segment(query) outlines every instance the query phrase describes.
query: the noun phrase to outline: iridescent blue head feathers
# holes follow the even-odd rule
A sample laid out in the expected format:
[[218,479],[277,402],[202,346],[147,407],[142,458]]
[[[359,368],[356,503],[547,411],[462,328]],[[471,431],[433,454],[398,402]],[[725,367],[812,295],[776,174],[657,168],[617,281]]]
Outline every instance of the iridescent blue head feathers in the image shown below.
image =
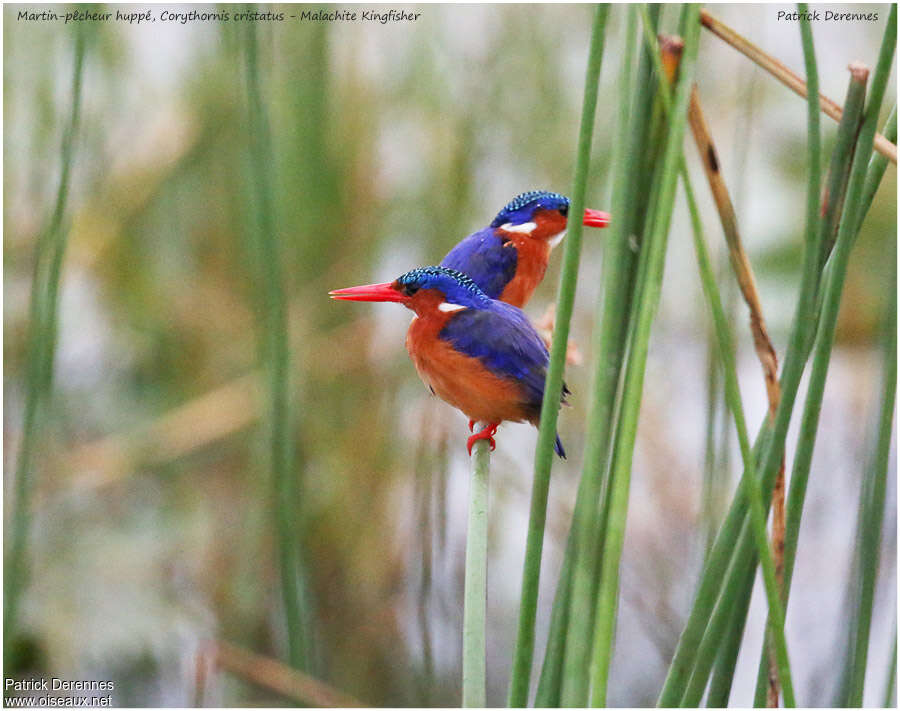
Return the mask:
[[444,293],[449,302],[464,305],[477,305],[489,301],[489,297],[482,291],[470,277],[456,270],[439,266],[428,266],[414,269],[398,277],[394,283],[404,288],[405,293],[410,295],[421,289],[436,289]]
[[498,227],[506,223],[519,224],[530,221],[536,210],[558,210],[566,217],[570,202],[568,198],[556,193],[545,191],[528,191],[517,196],[506,205],[497,215],[491,223],[491,227]]

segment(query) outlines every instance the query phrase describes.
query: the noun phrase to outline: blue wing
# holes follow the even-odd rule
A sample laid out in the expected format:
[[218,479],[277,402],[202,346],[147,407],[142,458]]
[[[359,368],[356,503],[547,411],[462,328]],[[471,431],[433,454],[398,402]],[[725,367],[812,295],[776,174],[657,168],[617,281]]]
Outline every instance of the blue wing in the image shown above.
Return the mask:
[[493,373],[503,378],[516,380],[522,389],[524,401],[539,414],[548,359],[548,353],[542,341],[520,310],[500,302],[494,302],[489,309],[468,308],[455,315],[440,332],[440,337],[451,342],[455,349],[471,357],[477,358]]
[[[501,377],[516,380],[521,388],[529,420],[536,423],[539,418],[543,399],[545,378],[549,359],[549,355],[542,340],[522,311],[506,303],[494,301],[486,309],[468,308],[455,314],[441,331],[439,337],[451,342],[456,350],[478,359],[492,372]],[[562,445],[557,435],[555,448],[560,457],[566,458]],[[568,392],[564,384],[561,400]]]
[[468,275],[491,299],[498,299],[505,287],[515,276],[517,264],[517,250],[513,247],[505,248],[503,240],[498,236],[493,228],[488,227],[472,234],[465,238],[452,249],[441,262],[441,266],[452,268]]

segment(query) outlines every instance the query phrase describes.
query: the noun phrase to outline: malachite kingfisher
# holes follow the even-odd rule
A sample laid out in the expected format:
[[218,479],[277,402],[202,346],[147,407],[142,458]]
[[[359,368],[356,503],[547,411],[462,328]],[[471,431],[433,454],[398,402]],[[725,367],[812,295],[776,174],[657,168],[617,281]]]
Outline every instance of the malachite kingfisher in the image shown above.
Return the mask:
[[[503,208],[488,226],[466,237],[447,254],[440,265],[468,274],[487,296],[521,308],[527,303],[536,287],[544,277],[552,248],[561,242],[566,232],[570,202],[567,197],[548,191],[530,191],[518,195]],[[582,219],[584,225],[592,227],[606,227],[610,221],[608,213],[586,208]]]
[[[391,282],[346,288],[328,292],[332,298],[341,300],[401,303],[416,314],[407,332],[406,347],[419,375],[432,392],[468,416],[470,431],[478,420],[489,425],[469,438],[467,442],[468,453],[478,439],[487,439],[493,451],[495,444],[493,437],[501,421],[539,423],[549,356],[543,341],[522,311],[514,306],[491,298],[468,276],[456,270],[441,266],[430,266],[411,270]],[[565,459],[564,448],[557,434],[554,451]],[[562,404],[569,391],[564,385],[559,397]]]

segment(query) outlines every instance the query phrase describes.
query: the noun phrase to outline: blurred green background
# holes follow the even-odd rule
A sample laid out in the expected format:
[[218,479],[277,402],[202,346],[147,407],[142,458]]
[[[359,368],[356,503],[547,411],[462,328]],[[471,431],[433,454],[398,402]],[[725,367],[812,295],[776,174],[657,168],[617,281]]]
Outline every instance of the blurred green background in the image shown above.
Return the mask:
[[[115,680],[118,705],[268,705],[292,702],[248,681],[254,671],[207,668],[204,653],[218,639],[281,660],[286,650],[259,340],[265,337],[254,229],[260,199],[248,152],[258,126],[248,122],[245,22],[87,23],[83,102],[66,219],[68,242],[61,287],[54,390],[37,449],[21,636],[5,673]],[[415,23],[256,22],[259,81],[270,141],[271,223],[277,246],[289,327],[293,521],[303,561],[312,642],[309,673],[369,705],[458,705],[467,470],[465,417],[426,393],[402,347],[409,315],[399,308],[331,303],[328,289],[391,279],[413,266],[435,263],[463,236],[487,224],[507,200],[527,189],[570,190],[591,10],[584,5],[374,6],[422,13]],[[654,328],[634,467],[610,704],[652,705],[687,612],[706,542],[701,490],[707,417],[708,321],[682,196],[672,226],[661,308]],[[851,262],[813,468],[787,626],[797,693],[807,704],[826,704],[833,692],[861,476],[873,444],[880,385],[879,325],[896,260],[896,168],[889,167]],[[754,267],[775,347],[782,356],[799,280],[805,182],[806,104],[707,32],[701,35],[698,86]],[[60,145],[71,102],[72,25],[16,19],[23,6],[4,6],[4,466],[6,526],[23,416],[29,296],[37,235],[50,218],[61,167]],[[524,424],[503,426],[492,465],[488,622],[488,703],[502,703],[511,659],[536,433]],[[571,458],[554,467],[538,622],[537,665],[581,464],[589,368],[568,366],[573,406],[561,414],[560,432]],[[822,92],[842,103],[852,59],[874,65],[887,7],[872,5],[879,22],[813,23]],[[896,600],[896,458],[893,452],[867,691],[879,699],[894,636]],[[608,210],[614,86],[625,13],[613,8],[604,59],[587,205]],[[709,11],[803,74],[797,24],[776,19],[780,6],[715,5]],[[588,362],[604,232],[586,232],[572,335]],[[766,410],[765,389],[747,329],[738,327],[740,376],[749,422],[760,422]],[[766,602],[755,596],[733,699],[750,699]],[[691,141],[685,141],[709,240],[722,253],[721,229]],[[730,458],[719,474],[718,506],[725,506],[738,476],[736,440],[723,437]],[[537,320],[554,299],[558,257],[526,311]],[[262,6],[291,15],[322,6]],[[240,9],[223,6],[170,6],[172,11]],[[826,149],[834,142],[835,123],[823,118]],[[746,325],[745,308],[734,299],[735,324]],[[666,9],[662,26],[673,31],[678,13]],[[897,101],[893,79],[884,105]]]

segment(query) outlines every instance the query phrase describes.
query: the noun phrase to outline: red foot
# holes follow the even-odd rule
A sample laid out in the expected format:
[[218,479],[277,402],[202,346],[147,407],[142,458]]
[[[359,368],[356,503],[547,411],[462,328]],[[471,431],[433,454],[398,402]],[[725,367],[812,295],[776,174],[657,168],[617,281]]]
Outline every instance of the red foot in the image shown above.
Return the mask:
[[474,427],[476,423],[476,420],[469,419],[468,425],[470,432],[474,432]]
[[[484,439],[488,440],[491,452],[495,450],[496,446],[493,436],[495,434],[500,423],[493,424],[490,424],[479,432],[469,437],[467,441],[467,449],[470,456],[472,452],[472,447],[476,441]],[[472,423],[470,429],[474,427],[474,423]]]

